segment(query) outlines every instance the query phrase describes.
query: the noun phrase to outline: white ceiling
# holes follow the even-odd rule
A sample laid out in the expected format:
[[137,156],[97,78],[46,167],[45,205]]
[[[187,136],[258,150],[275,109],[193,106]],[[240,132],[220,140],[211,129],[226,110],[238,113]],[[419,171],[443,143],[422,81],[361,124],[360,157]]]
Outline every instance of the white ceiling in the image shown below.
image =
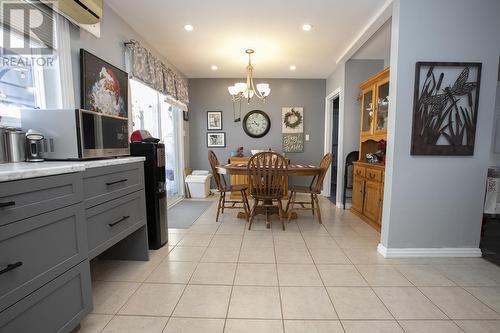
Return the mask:
[[[109,5],[159,52],[188,77],[192,78],[209,77],[244,77],[247,58],[244,50],[252,47],[255,51],[253,59],[255,77],[276,78],[326,78],[336,66],[336,61],[362,33],[367,26],[388,2],[387,0],[253,0],[249,1],[233,0],[105,0]],[[313,29],[309,32],[303,32],[301,26],[305,23],[313,24]],[[183,27],[186,23],[194,26],[194,31],[186,32]],[[296,71],[289,71],[289,65],[296,65]],[[213,71],[209,68],[213,65],[217,65],[219,70]]]

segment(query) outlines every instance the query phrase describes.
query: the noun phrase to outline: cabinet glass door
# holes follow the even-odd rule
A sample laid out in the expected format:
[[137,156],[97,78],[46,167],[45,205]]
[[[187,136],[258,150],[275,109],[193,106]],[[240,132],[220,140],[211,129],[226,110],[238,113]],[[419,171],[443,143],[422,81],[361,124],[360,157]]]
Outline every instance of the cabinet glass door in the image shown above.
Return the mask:
[[375,127],[375,132],[387,132],[388,107],[389,108],[389,81],[381,84],[377,86],[377,115]]
[[374,114],[373,96],[374,92],[373,90],[367,90],[363,92],[362,99],[362,119],[361,130],[362,134],[371,134],[372,130],[372,121]]

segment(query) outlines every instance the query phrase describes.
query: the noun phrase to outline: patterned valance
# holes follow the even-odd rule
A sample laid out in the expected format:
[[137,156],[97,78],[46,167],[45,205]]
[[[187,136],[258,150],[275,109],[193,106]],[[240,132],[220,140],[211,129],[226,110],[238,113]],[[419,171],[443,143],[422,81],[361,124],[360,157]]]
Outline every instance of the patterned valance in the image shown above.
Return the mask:
[[170,68],[137,41],[126,42],[127,60],[127,68],[130,75],[148,85],[154,89],[175,99],[187,105],[189,103],[188,92],[188,85],[187,80],[182,77]]

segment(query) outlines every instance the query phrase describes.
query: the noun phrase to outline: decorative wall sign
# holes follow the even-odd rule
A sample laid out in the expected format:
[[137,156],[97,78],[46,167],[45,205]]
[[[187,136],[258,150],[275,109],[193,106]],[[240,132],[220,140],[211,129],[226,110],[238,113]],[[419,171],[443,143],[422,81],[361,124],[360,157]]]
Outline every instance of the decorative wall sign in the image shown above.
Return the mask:
[[224,132],[207,132],[207,147],[210,148],[222,148],[226,147],[226,133]]
[[221,130],[223,129],[222,120],[222,111],[207,111],[207,130]]
[[283,152],[295,153],[304,151],[304,118],[303,107],[282,107],[282,146]]
[[416,62],[414,102],[411,155],[431,155],[464,156],[473,155],[476,129],[479,96],[481,72],[481,63],[424,62]]

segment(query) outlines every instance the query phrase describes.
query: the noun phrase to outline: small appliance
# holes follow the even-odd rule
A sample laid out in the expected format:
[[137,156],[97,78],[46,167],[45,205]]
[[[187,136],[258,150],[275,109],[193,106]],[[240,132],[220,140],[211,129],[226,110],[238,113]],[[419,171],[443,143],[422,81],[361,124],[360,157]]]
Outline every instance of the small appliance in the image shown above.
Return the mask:
[[40,155],[47,160],[80,160],[130,155],[128,128],[128,118],[109,115],[81,109],[64,109],[48,110],[33,109],[29,110],[21,110],[21,122],[23,130],[35,128],[42,132],[45,136],[40,145]]
[[0,164],[9,162],[8,161],[7,156],[6,137],[6,133],[7,131],[4,127],[0,127]]
[[149,249],[158,249],[165,245],[168,241],[167,201],[165,163],[165,147],[163,143],[145,142],[132,142],[130,145],[131,155],[136,156],[144,156],[146,159],[144,165],[145,183],[147,218],[148,233]]
[[42,140],[44,139],[44,135],[37,131],[30,128],[25,135],[26,139],[26,162],[41,162],[45,160],[41,156],[40,149]]
[[6,131],[5,142],[6,140],[7,160],[9,162],[25,162],[25,133],[19,130],[14,129],[10,129]]

